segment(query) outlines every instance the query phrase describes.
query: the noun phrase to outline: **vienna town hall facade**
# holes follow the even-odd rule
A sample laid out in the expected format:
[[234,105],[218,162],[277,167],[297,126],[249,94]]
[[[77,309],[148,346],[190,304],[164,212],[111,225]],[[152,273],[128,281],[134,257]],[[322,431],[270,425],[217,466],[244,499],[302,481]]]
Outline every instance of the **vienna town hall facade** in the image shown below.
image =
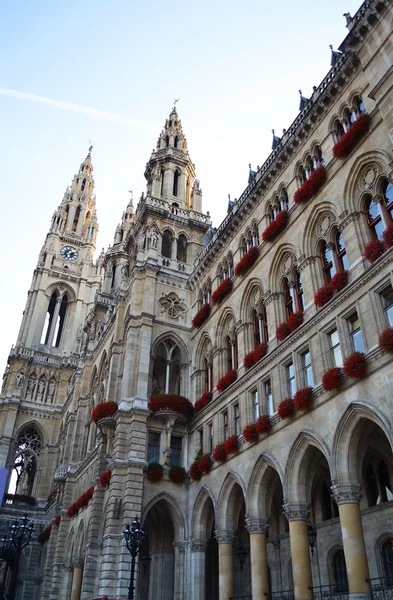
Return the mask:
[[[33,276],[17,342],[10,353],[0,398],[1,469],[3,496],[0,517],[0,598],[11,600],[86,600],[129,597],[131,558],[122,531],[137,517],[146,535],[136,560],[134,598],[141,600],[190,600],[271,599],[299,600],[391,598],[393,587],[393,146],[393,1],[366,0],[354,16],[346,14],[348,32],[339,51],[332,51],[331,69],[309,99],[301,96],[300,113],[280,138],[274,135],[272,151],[264,165],[250,172],[248,186],[239,199],[229,203],[227,216],[216,231],[202,208],[202,193],[176,108],[171,111],[144,172],[148,185],[135,210],[131,199],[115,232],[114,244],[93,260],[98,226],[90,150],[53,215]],[[25,543],[29,526],[21,524],[25,512],[35,529]]]

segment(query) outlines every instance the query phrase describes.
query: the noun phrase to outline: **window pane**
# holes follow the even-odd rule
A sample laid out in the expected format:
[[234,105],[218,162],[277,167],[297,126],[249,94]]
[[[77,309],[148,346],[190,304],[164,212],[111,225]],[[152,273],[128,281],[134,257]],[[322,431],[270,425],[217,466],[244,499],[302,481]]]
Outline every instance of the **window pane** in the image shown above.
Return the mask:
[[182,437],[172,436],[171,439],[171,449],[170,466],[181,465],[181,457],[182,441]]
[[148,445],[148,455],[147,459],[149,463],[152,462],[159,462],[160,452],[160,434],[153,432],[149,432]]
[[252,400],[253,414],[253,418],[255,422],[258,418],[259,418],[260,414],[259,404],[258,391],[256,390],[252,392]]

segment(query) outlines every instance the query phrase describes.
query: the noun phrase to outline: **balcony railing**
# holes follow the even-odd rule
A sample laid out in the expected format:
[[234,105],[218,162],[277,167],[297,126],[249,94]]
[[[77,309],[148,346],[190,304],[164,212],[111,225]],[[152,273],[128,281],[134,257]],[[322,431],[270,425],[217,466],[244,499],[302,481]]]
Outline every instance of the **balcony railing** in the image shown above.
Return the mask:
[[270,595],[270,599],[273,600],[294,600],[294,590],[292,589],[290,590],[284,590],[273,592]]
[[393,576],[389,577],[368,579],[371,586],[372,596],[373,600],[393,600]]
[[337,586],[333,585],[326,585],[322,586],[318,586],[308,589],[312,589],[313,600],[349,600],[349,591],[342,589],[337,589]]

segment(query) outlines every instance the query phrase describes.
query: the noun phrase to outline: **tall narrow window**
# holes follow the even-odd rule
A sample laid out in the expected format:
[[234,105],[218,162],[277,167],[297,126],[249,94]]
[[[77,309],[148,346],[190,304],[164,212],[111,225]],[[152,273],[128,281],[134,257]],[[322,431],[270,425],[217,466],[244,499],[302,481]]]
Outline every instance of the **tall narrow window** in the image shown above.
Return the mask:
[[84,191],[86,184],[86,178],[84,178],[82,182],[81,189],[81,191]]
[[338,264],[338,268],[341,270],[348,270],[350,268],[345,246],[343,234],[337,230],[335,238],[335,250],[337,258]]
[[372,239],[377,240],[381,240],[384,227],[381,216],[378,204],[370,197],[366,202],[366,208],[367,220]]
[[288,279],[284,278],[283,284],[284,298],[286,312],[286,316],[289,317],[294,311],[293,298],[291,289],[289,285]]
[[281,194],[281,210],[289,210],[289,202],[288,195],[285,189],[284,189]]
[[314,387],[314,382],[312,369],[311,358],[310,352],[308,350],[302,354],[303,375],[304,379],[304,385],[307,387]]
[[199,437],[199,448],[203,453],[204,445],[204,436],[203,427],[198,431]]
[[386,582],[389,586],[393,586],[393,538],[391,538],[385,542],[382,547],[381,552],[381,556],[382,560],[384,577],[386,578]]
[[382,193],[383,197],[384,207],[385,208],[389,218],[389,220],[393,220],[393,185],[389,181],[385,181],[383,187],[383,191]]
[[182,440],[182,437],[174,436],[172,434],[171,439],[171,450],[170,465],[172,466],[181,465]]
[[229,336],[227,336],[226,339],[226,345],[227,365],[227,372],[233,369],[234,367],[232,357],[232,346],[231,341]]
[[148,441],[148,448],[147,457],[148,463],[153,462],[160,463],[160,433],[153,432],[149,432]]
[[331,249],[328,246],[324,240],[321,245],[321,258],[325,284],[329,284],[331,280],[335,273],[335,271]]
[[330,349],[334,366],[341,367],[343,363],[341,350],[339,336],[337,330],[333,330],[329,335],[330,343]]
[[208,426],[208,444],[209,454],[212,454],[213,450],[213,427],[212,423],[209,423]]
[[160,189],[160,193],[161,197],[163,195],[164,187],[164,176],[165,172],[164,169],[161,169],[161,175],[160,180],[161,184]]
[[28,426],[18,436],[16,453],[12,470],[8,489],[8,493],[29,496],[33,495],[33,488],[38,466],[38,461],[42,445],[41,437],[36,428],[32,426]]
[[381,294],[382,301],[384,310],[386,317],[387,322],[390,327],[393,327],[393,288],[390,286],[384,290]]
[[358,115],[366,111],[365,106],[361,97],[357,97],[355,100],[355,104]]
[[117,266],[116,262],[115,261],[112,265],[112,272],[111,285],[111,289],[113,289],[115,285],[116,272]]
[[262,343],[261,342],[260,322],[258,314],[256,310],[253,310],[252,314],[253,318],[253,331],[254,345],[254,349],[258,344]]
[[205,392],[209,392],[210,390],[209,371],[209,364],[207,358],[205,358],[204,361],[204,390]]
[[296,382],[294,365],[293,363],[289,363],[286,367],[287,379],[287,386],[289,397],[293,398],[294,395],[296,391]]
[[182,234],[180,234],[177,241],[177,260],[181,262],[186,263],[187,261],[187,238]]
[[335,552],[332,559],[332,569],[334,581],[334,592],[346,592],[348,589],[348,585],[346,567],[344,551],[341,549]]
[[258,390],[253,390],[251,393],[253,420],[254,422],[259,418],[260,414],[259,398],[258,394]]
[[264,382],[265,402],[265,408],[269,416],[273,415],[274,413],[273,395],[272,392],[271,380],[269,379]]
[[162,256],[170,258],[172,257],[172,235],[170,231],[166,229],[163,233],[162,240],[162,248],[161,252]]
[[348,323],[351,337],[352,341],[353,351],[365,353],[365,348],[359,319],[356,313],[348,319]]
[[61,339],[64,326],[67,307],[68,298],[67,294],[64,294],[61,301],[59,313],[55,331],[54,340],[54,346],[59,347]]
[[238,437],[241,433],[240,416],[239,404],[235,404],[237,405],[234,405],[234,416],[235,432]]
[[47,345],[49,341],[49,336],[52,328],[54,315],[58,294],[55,290],[51,295],[46,315],[42,333],[41,338],[41,343]]
[[296,309],[303,312],[304,310],[304,303],[303,288],[301,276],[299,272],[297,270],[296,275],[295,289],[296,295]]
[[65,212],[64,210],[63,223],[63,229],[66,229],[67,224],[68,220],[69,210],[69,205],[66,205]]
[[76,210],[74,219],[72,227],[72,231],[75,232],[77,231],[78,224],[80,216],[81,210],[81,206],[79,205]]
[[177,169],[174,174],[173,185],[173,194],[174,196],[178,196],[179,180],[179,172]]
[[229,426],[228,415],[228,411],[225,411],[223,414],[223,424],[224,436],[224,440],[228,439],[229,437]]

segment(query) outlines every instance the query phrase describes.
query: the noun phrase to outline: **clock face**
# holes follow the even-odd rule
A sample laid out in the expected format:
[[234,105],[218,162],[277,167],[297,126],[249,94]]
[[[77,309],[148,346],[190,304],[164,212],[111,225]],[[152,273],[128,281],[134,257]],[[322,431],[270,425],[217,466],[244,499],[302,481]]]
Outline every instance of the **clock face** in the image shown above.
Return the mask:
[[73,261],[77,260],[78,256],[78,251],[74,248],[70,246],[65,246],[61,248],[60,254],[62,259],[65,260]]

